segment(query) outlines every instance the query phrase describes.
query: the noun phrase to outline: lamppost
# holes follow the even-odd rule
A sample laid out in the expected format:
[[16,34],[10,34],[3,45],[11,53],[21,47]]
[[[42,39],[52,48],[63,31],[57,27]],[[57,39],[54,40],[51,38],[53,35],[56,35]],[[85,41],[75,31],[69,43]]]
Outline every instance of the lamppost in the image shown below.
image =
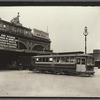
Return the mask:
[[88,33],[87,30],[87,26],[85,26],[83,34],[84,34],[85,38],[85,55],[87,52],[87,37]]

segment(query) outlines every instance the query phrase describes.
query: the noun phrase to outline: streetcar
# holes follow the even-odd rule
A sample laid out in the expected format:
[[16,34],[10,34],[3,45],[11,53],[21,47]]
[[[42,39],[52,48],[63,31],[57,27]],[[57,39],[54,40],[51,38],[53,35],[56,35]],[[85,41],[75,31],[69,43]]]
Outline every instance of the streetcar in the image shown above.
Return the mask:
[[42,55],[34,56],[33,59],[35,59],[35,63],[32,69],[31,67],[31,71],[32,70],[35,72],[47,73],[51,73],[56,74],[54,73],[74,75],[86,76],[90,76],[94,75],[95,71],[94,73],[94,59],[92,55],[84,54],[67,54],[63,55]]

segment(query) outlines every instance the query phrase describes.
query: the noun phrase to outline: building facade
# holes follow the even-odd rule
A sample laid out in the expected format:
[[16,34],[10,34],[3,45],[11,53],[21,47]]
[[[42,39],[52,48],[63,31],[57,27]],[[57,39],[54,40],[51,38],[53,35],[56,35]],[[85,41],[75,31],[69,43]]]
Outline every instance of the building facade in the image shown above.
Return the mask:
[[[17,16],[18,17],[13,18],[10,22],[8,22],[4,20],[0,19],[0,62],[1,60],[0,65],[0,67],[7,66],[5,65],[10,65],[10,66],[14,64],[14,63],[21,63],[21,59],[22,61],[25,57],[23,56],[28,56],[25,58],[29,58],[29,56],[33,56],[35,55],[48,53],[53,52],[50,49],[50,44],[51,42],[49,38],[49,34],[46,32],[36,29],[32,29],[25,27],[20,23],[19,18],[19,12]],[[24,63],[29,60],[27,59],[23,61]],[[18,64],[16,65],[20,66]]]
[[50,44],[51,42],[49,38],[49,34],[45,32],[35,29],[34,28],[32,33],[32,29],[24,27],[22,25],[19,20],[19,13],[18,16],[12,19],[11,22],[3,21],[5,20],[0,19],[0,48],[6,50],[6,49],[8,50],[20,52],[24,52],[23,51],[27,53],[32,53],[36,52],[38,53],[39,51],[44,52],[48,52],[46,51],[50,52]]
[[94,51],[93,49],[93,54],[95,61],[100,61],[100,49],[95,49]]

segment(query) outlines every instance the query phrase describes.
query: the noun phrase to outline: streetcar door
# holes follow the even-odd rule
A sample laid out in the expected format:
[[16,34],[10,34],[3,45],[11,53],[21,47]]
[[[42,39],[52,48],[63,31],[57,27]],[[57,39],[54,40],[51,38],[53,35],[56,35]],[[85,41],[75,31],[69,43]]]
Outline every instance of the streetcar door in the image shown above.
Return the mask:
[[76,71],[79,72],[85,72],[86,70],[86,58],[84,57],[79,58],[81,57],[79,57],[75,60],[77,60],[76,65]]

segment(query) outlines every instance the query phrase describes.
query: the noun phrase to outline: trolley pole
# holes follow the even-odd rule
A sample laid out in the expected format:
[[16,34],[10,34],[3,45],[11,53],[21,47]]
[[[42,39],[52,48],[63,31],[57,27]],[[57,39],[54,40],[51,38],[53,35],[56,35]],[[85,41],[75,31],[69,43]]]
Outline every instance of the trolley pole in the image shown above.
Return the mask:
[[85,55],[87,52],[87,44],[86,46],[87,43],[87,39],[85,35]]
[[85,55],[87,52],[87,37],[88,33],[87,30],[87,26],[85,26],[83,34],[84,34],[85,38]]

